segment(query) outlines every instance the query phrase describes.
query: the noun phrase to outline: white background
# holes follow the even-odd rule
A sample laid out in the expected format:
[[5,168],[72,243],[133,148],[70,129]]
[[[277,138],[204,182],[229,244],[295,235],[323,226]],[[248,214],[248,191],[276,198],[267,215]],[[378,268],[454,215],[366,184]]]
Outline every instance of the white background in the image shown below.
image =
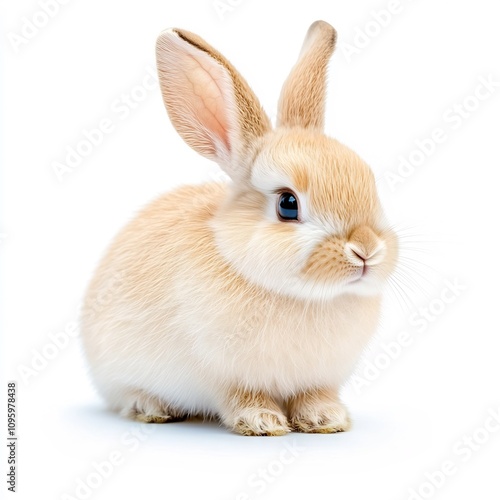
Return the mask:
[[[498,234],[500,149],[500,34],[493,0],[450,2],[403,0],[385,27],[372,14],[393,5],[388,0],[275,2],[261,0],[221,1],[229,7],[220,16],[211,0],[169,1],[71,0],[19,45],[25,18],[43,23],[38,1],[22,0],[2,2],[2,125],[1,233],[3,366],[2,406],[6,398],[6,380],[18,380],[18,499],[94,499],[147,498],[268,499],[297,498],[381,499],[434,498],[444,499],[499,498],[500,432],[487,415],[500,412],[498,318]],[[171,25],[197,32],[227,56],[248,80],[272,117],[282,83],[296,58],[308,25],[316,19],[326,19],[338,29],[340,44],[330,66],[327,132],[349,145],[373,166],[388,217],[401,229],[405,256],[398,279],[405,296],[389,291],[379,332],[359,366],[357,383],[349,383],[343,395],[355,421],[351,432],[335,435],[291,435],[279,438],[245,438],[231,434],[214,423],[192,422],[144,427],[107,412],[90,385],[77,337],[68,337],[88,280],[111,237],[147,202],[177,184],[205,181],[217,176],[217,167],[193,153],[175,133],[166,115],[158,89],[138,89],[153,65],[156,34]],[[81,163],[58,179],[52,164],[65,161],[68,146],[74,147],[106,117],[114,127]],[[446,138],[392,189],[386,172],[396,172],[402,156],[406,158],[439,127]],[[96,475],[94,464],[111,458],[122,457],[107,478]],[[481,102],[473,97],[481,78],[494,80],[497,84]],[[433,476],[439,487],[424,483],[447,462],[450,474]],[[405,331],[408,345],[399,348],[393,344]],[[124,109],[123,93],[139,98]],[[463,103],[469,109],[467,117],[455,118]],[[430,309],[430,319],[422,321],[418,308]],[[77,489],[78,481],[90,481],[92,490]],[[2,479],[6,470],[5,447],[2,443]],[[361,30],[371,32],[363,48]],[[56,333],[62,344],[57,350],[52,339]],[[461,288],[450,293],[448,280]],[[6,435],[6,420],[2,417],[2,435]],[[350,57],[344,43],[355,47]],[[3,478],[0,488],[10,498]],[[393,359],[383,353],[391,345]],[[282,451],[294,445],[296,454]],[[448,304],[439,299],[444,290]]]

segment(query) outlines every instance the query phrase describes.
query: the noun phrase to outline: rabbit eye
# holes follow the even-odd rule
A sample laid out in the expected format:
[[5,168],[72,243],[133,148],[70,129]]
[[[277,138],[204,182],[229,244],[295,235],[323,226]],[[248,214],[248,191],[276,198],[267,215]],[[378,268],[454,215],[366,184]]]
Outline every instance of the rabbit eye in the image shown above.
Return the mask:
[[299,211],[298,202],[296,197],[293,193],[289,192],[282,192],[279,196],[278,200],[277,211],[280,219],[287,221],[298,220],[299,216]]

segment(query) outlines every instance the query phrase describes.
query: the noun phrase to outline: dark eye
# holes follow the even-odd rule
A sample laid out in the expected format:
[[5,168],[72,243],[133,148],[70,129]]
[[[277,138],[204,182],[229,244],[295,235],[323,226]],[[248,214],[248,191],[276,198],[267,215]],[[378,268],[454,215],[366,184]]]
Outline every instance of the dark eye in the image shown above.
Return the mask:
[[277,211],[279,216],[282,220],[298,220],[299,214],[298,202],[296,197],[293,193],[289,192],[284,192],[279,195]]

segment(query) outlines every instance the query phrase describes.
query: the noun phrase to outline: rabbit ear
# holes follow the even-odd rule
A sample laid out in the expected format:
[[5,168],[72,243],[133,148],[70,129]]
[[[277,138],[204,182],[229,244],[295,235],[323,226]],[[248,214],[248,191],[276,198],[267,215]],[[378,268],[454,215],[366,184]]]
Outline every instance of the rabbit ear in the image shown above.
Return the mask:
[[336,39],[336,32],[334,28],[324,21],[317,21],[310,26],[305,39],[298,60],[284,84],[281,93],[278,106],[278,126],[298,126],[323,130],[324,124],[324,112],[326,92],[326,81],[327,65],[335,47]]
[[170,118],[179,135],[196,151],[202,155],[217,162],[234,180],[242,180],[247,173],[241,163],[242,158],[257,136],[261,136],[271,128],[270,121],[247,83],[230,63],[219,53],[198,36],[189,32],[177,29],[170,29],[161,33],[156,44],[157,65],[163,99]]

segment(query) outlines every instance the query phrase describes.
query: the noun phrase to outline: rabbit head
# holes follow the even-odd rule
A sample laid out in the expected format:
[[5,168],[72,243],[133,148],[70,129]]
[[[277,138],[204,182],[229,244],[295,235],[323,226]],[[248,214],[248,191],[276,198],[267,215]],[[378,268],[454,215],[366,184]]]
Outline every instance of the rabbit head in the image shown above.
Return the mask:
[[225,58],[198,36],[180,29],[169,29],[160,35],[157,42],[157,61],[163,100],[174,127],[187,144],[204,157],[217,162],[232,180],[226,198],[213,217],[212,225],[218,249],[229,265],[251,282],[273,292],[304,299],[326,300],[343,293],[376,295],[395,266],[398,246],[396,236],[386,223],[377,193],[374,176],[367,164],[349,148],[324,134],[325,99],[327,66],[336,43],[336,32],[327,22],[316,21],[309,29],[297,62],[283,85],[278,106],[277,123],[274,127],[247,82]]

